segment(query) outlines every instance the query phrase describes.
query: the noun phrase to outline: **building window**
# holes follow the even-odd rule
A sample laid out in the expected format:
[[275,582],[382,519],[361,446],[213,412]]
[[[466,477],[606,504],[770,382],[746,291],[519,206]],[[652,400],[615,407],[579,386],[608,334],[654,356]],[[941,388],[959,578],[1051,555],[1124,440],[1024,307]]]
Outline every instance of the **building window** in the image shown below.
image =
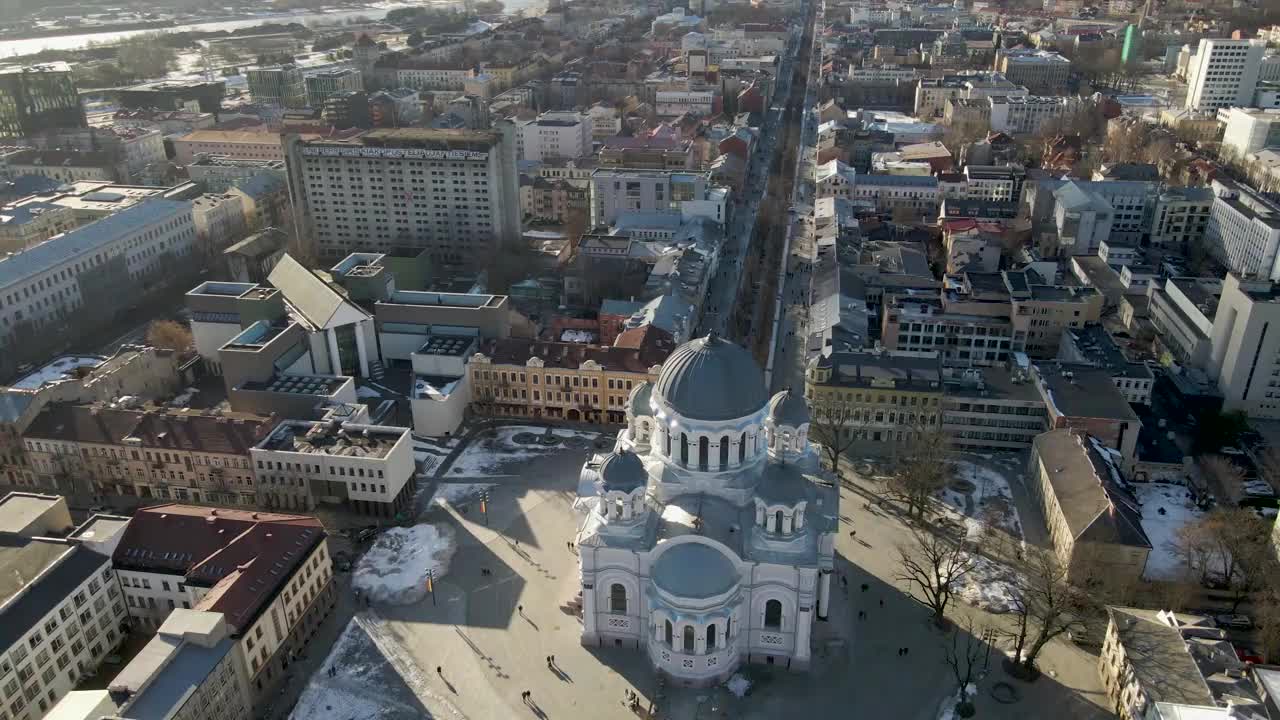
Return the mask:
[[665,621],[665,641],[668,646],[673,646],[673,626],[670,620]]
[[694,628],[690,625],[686,625],[683,632],[683,648],[685,653],[693,653],[695,645],[695,633]]
[[766,602],[765,608],[764,627],[772,629],[780,629],[782,622],[782,604],[778,599],[773,599]]
[[715,649],[717,637],[716,636],[717,629],[715,625],[712,624],[707,627],[706,640],[706,649],[709,651]]
[[610,612],[614,614],[626,614],[627,610],[627,598],[625,586],[615,582],[610,589]]

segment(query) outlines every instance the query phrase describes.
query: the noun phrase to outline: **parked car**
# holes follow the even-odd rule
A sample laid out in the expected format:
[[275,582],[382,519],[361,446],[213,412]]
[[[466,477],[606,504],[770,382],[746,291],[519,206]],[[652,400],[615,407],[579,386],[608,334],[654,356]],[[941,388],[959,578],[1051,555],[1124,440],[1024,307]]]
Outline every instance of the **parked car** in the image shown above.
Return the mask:
[[1263,658],[1252,649],[1244,646],[1234,645],[1233,647],[1238,658],[1243,662],[1250,662],[1256,664],[1263,664]]
[[378,535],[379,528],[375,527],[369,527],[364,529],[358,534],[356,539],[358,543],[363,543],[371,540]]
[[1252,628],[1253,624],[1251,620],[1248,616],[1241,614],[1222,614],[1215,616],[1214,620],[1219,627],[1241,630],[1247,630]]

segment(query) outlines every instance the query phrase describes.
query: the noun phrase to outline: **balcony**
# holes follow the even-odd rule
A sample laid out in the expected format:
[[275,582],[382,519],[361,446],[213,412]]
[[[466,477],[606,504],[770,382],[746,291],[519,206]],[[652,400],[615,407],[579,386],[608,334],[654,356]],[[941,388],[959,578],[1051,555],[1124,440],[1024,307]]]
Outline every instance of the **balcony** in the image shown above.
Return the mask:
[[735,671],[740,661],[739,655],[736,645],[730,645],[705,654],[696,654],[680,652],[658,641],[651,641],[649,645],[649,653],[655,668],[683,681],[686,685],[699,686],[707,686],[715,684]]

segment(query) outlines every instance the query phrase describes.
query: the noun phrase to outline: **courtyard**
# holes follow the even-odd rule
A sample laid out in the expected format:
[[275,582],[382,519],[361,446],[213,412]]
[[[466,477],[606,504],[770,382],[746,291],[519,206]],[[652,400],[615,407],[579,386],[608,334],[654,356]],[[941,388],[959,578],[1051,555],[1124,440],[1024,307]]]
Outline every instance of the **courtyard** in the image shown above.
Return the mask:
[[[305,689],[291,717],[303,720],[428,717],[447,718],[642,718],[623,701],[628,689],[659,717],[698,720],[716,718],[776,718],[798,713],[837,713],[841,716],[935,720],[958,688],[943,658],[942,636],[927,620],[927,611],[906,595],[897,579],[897,548],[910,534],[895,507],[877,502],[878,482],[857,476],[843,486],[836,566],[842,579],[834,585],[831,617],[814,628],[814,669],[802,674],[771,666],[745,666],[740,673],[751,685],[743,698],[723,686],[703,689],[672,687],[655,675],[642,652],[621,648],[584,647],[579,643],[580,623],[571,604],[577,592],[576,556],[569,546],[579,521],[573,508],[580,468],[594,448],[596,436],[588,431],[558,429],[557,436],[529,446],[530,428],[504,428],[495,433],[420,449],[434,457],[434,477],[423,481],[417,523],[431,548],[404,560],[404,568],[388,567],[401,552],[375,544],[368,559],[380,572],[403,572],[384,593],[370,593],[357,562],[353,582],[373,599],[356,603],[357,613]],[[987,673],[976,683],[974,701],[981,718],[1110,718],[1097,677],[1095,657],[1064,641],[1054,641],[1041,657],[1042,678],[1032,685],[1011,681],[1021,697],[1007,705],[992,696],[992,686],[1006,680],[1000,667],[1001,643],[993,638]],[[956,476],[967,480],[937,502],[959,516],[1038,539],[1036,516],[1017,480],[1024,457],[1004,458],[969,457]],[[962,627],[971,619],[975,634],[1004,626],[998,606],[959,596],[948,613]],[[428,567],[436,573],[428,593],[422,577]],[[1006,571],[996,563],[982,572]]]

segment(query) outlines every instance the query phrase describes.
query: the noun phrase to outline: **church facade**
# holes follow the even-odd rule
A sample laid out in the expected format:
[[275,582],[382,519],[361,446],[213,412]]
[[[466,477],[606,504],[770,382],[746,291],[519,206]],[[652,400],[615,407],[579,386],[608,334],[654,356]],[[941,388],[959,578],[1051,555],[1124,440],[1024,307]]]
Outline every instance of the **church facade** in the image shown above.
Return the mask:
[[684,685],[709,685],[724,681],[744,662],[779,664],[798,670],[809,667],[812,624],[828,612],[839,493],[819,471],[818,456],[808,443],[809,409],[801,393],[787,390],[769,397],[761,370],[746,350],[712,334],[682,345],[669,356],[656,380],[635,387],[629,399],[626,428],[620,432],[613,451],[584,465],[576,504],[583,517],[577,536],[583,603],[583,644],[631,647],[647,654],[654,667]]

